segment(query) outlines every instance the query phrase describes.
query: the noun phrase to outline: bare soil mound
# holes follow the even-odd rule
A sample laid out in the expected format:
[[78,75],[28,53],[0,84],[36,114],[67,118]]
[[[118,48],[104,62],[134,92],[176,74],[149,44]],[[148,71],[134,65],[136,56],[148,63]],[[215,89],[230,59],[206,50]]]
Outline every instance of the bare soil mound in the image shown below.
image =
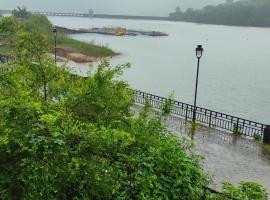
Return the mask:
[[56,48],[56,55],[59,57],[65,58],[73,61],[77,63],[89,63],[96,62],[97,60],[96,58],[92,57],[76,52],[77,51],[71,48]]

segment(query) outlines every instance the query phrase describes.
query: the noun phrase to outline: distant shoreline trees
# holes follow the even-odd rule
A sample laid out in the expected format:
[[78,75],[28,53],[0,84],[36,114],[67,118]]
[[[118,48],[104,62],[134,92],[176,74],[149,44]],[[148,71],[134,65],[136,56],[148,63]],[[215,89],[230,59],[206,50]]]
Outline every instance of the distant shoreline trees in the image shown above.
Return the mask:
[[180,7],[177,7],[173,13],[170,13],[169,18],[172,20],[181,21],[210,24],[230,25],[243,26],[270,27],[270,0],[251,0],[247,1],[235,1],[237,2],[230,1],[226,1],[226,3],[215,6],[207,6],[202,9],[196,10],[189,7],[185,12],[181,11]]
[[17,18],[26,18],[30,16],[31,14],[31,13],[27,11],[26,7],[22,6],[22,7],[17,6],[19,7],[15,8],[12,12],[12,15]]

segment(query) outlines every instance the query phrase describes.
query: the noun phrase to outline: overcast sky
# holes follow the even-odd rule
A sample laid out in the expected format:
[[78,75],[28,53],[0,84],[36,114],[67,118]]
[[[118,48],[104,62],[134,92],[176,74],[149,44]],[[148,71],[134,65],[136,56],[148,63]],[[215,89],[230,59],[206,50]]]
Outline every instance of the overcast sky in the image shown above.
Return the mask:
[[176,6],[180,6],[184,10],[189,7],[200,8],[206,5],[213,5],[218,4],[226,0],[0,0],[0,9],[12,9],[17,6],[25,5],[29,10],[46,11],[68,11],[87,12],[88,9],[93,8],[95,13],[110,14],[119,14],[142,15],[167,16]]

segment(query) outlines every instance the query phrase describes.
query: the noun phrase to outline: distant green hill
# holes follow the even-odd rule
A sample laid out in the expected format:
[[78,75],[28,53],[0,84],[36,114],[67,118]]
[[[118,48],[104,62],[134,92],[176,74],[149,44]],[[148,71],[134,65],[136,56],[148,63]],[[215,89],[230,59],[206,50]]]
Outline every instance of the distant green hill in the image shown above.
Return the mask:
[[207,6],[199,10],[195,10],[191,8],[187,9],[184,13],[178,6],[174,12],[169,14],[170,20],[181,21],[211,24],[233,25],[240,26],[251,26],[266,27],[270,27],[270,0],[249,0],[247,1],[236,1],[238,2],[227,1],[227,3],[221,4],[217,6]]

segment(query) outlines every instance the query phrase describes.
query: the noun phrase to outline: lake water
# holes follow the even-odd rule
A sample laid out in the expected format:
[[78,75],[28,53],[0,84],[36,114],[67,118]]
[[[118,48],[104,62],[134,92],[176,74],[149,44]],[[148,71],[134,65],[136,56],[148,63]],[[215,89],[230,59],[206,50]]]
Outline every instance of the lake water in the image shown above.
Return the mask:
[[129,29],[162,31],[168,33],[169,37],[127,36],[122,37],[91,34],[78,34],[71,36],[77,39],[107,46],[117,52],[122,54],[112,59],[112,64],[119,64],[130,62],[133,66],[125,72],[124,79],[128,80],[132,87],[138,89],[158,95],[167,96],[174,90],[176,100],[193,104],[197,60],[195,54],[195,49],[198,44],[202,44],[205,50],[201,61],[198,94],[198,105],[207,108],[267,124],[270,124],[270,28],[232,27],[228,26],[206,25],[179,22],[157,21],[133,20],[98,19],[63,17],[49,17],[53,24],[73,28],[110,27],[124,27]]

